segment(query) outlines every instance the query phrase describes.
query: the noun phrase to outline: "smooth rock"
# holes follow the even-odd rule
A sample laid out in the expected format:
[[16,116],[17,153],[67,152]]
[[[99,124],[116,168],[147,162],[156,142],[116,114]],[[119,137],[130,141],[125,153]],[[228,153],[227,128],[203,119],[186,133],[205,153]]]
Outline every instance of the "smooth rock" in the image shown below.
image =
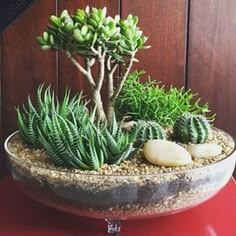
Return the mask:
[[222,147],[220,145],[214,144],[207,143],[203,144],[199,144],[193,145],[192,144],[187,146],[187,150],[188,150],[192,157],[197,158],[208,158],[212,157],[217,156],[222,153]]
[[151,163],[156,165],[167,166],[167,167],[174,166],[181,166],[189,164],[192,162],[191,156],[189,152],[186,149],[179,145],[173,142],[165,140],[148,140],[150,141],[146,142],[143,149],[144,153],[144,157]]

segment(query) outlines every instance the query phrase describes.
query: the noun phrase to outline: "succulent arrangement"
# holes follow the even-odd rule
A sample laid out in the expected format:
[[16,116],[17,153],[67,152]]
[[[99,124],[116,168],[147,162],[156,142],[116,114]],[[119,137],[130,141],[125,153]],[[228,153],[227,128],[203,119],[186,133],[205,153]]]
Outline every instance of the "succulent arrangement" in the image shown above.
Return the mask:
[[136,60],[136,53],[141,49],[149,48],[146,44],[147,39],[138,25],[138,17],[131,15],[124,19],[107,16],[107,9],[88,8],[78,9],[71,15],[66,9],[58,16],[50,16],[48,25],[42,35],[37,37],[37,42],[42,50],[61,51],[81,73],[87,82],[91,91],[90,99],[81,93],[71,96],[70,90],[66,89],[63,99],[59,99],[51,88],[41,85],[37,88],[36,101],[29,96],[26,104],[16,107],[17,120],[19,131],[8,138],[5,146],[11,163],[13,178],[18,181],[28,195],[45,204],[71,213],[89,217],[107,218],[109,235],[117,235],[120,228],[120,218],[146,217],[171,213],[197,205],[207,199],[219,190],[229,177],[235,160],[235,156],[220,165],[203,166],[225,159],[233,153],[235,142],[222,132],[213,131],[210,123],[215,117],[209,115],[208,104],[200,105],[200,99],[188,89],[171,87],[167,90],[160,82],[153,81],[141,82],[142,71],[131,72],[131,67]]
[[[84,76],[87,81],[92,93],[93,107],[88,106],[89,102],[81,93],[71,97],[68,88],[60,101],[50,87],[39,86],[35,106],[28,96],[27,106],[23,105],[16,108],[20,136],[29,147],[34,148],[44,149],[48,155],[50,161],[57,166],[85,170],[97,170],[105,164],[110,165],[119,165],[123,161],[133,157],[140,147],[150,147],[150,140],[156,140],[164,146],[169,145],[167,129],[171,128],[177,142],[197,144],[206,142],[211,131],[211,127],[204,115],[209,112],[208,105],[199,106],[200,99],[195,99],[196,95],[189,90],[179,89],[171,87],[167,92],[162,84],[154,81],[140,82],[140,77],[144,72],[130,72],[133,63],[137,61],[135,57],[138,50],[150,47],[145,45],[147,39],[138,26],[138,17],[130,15],[125,19],[107,16],[106,9],[88,8],[84,9],[78,9],[71,15],[66,9],[58,16],[50,16],[48,25],[42,36],[37,36],[37,41],[42,50],[51,50],[62,51],[72,63]],[[126,116],[135,122],[129,131],[122,128]],[[106,94],[108,98],[107,103],[102,98],[101,89],[106,84]],[[192,158],[187,153],[187,158],[180,163],[189,164]],[[77,55],[84,59],[84,65],[75,59]],[[151,163],[163,163],[156,161],[155,153],[151,157]],[[94,65],[99,65],[98,73],[95,77]],[[168,165],[172,165],[177,162],[171,160]],[[151,146],[151,153],[156,148]]]

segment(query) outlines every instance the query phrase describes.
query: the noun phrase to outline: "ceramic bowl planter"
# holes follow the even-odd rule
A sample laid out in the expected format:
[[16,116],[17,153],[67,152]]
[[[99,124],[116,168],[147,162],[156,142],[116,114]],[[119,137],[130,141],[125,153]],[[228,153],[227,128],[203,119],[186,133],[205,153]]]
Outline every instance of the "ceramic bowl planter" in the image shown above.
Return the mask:
[[[120,220],[150,217],[155,217],[174,213],[188,209],[206,201],[217,193],[220,189],[224,187],[231,177],[235,165],[236,155],[235,148],[231,153],[221,160],[215,163],[193,169],[174,171],[169,173],[151,174],[127,175],[112,175],[84,174],[62,170],[51,167],[40,166],[19,157],[12,150],[8,145],[20,134],[16,132],[9,137],[5,143],[5,148],[7,152],[12,177],[24,192],[30,197],[41,203],[56,209],[77,215],[82,216],[107,219],[113,226],[118,229],[120,225]],[[235,145],[233,140],[228,134],[223,133],[231,145]]]

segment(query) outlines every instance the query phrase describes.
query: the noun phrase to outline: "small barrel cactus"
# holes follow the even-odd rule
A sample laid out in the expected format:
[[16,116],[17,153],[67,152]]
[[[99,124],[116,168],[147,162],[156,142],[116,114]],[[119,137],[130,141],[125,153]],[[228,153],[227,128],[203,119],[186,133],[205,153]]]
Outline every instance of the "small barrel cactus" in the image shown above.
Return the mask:
[[177,119],[174,125],[174,135],[177,141],[184,143],[192,143],[196,144],[205,142],[209,136],[211,132],[211,126],[208,121],[204,116],[200,115],[195,115],[187,113],[188,114],[184,114],[178,118]]
[[131,129],[131,134],[133,138],[137,141],[139,141],[146,142],[147,140],[158,139],[165,139],[166,137],[164,129],[156,122],[154,121],[148,121],[140,120],[136,122]]

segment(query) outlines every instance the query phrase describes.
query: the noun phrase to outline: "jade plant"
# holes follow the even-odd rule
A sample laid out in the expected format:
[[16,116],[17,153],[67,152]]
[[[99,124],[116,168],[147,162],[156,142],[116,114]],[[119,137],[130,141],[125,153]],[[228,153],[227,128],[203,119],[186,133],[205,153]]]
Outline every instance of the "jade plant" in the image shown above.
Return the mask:
[[187,113],[182,115],[176,120],[176,121],[174,125],[174,135],[177,140],[183,143],[195,143],[193,144],[203,143],[207,140],[211,132],[211,126],[206,117],[199,115],[195,115]]
[[95,117],[95,108],[90,113],[86,107],[86,102],[83,102],[81,94],[75,96],[71,99],[69,90],[67,90],[61,103],[50,89],[50,87],[46,88],[43,94],[43,86],[39,86],[37,94],[37,102],[34,107],[29,96],[28,101],[28,106],[17,107],[17,117],[20,134],[26,144],[34,148],[43,148],[47,153],[50,159],[55,165],[63,167],[74,167],[80,169],[91,170],[95,170],[99,168],[104,164],[118,164],[129,157],[135,150],[133,146],[136,137],[132,136],[128,133],[124,132],[114,116],[110,123],[106,122],[102,122]]
[[[143,33],[138,26],[138,16],[128,15],[127,19],[122,19],[118,16],[113,17],[107,16],[107,11],[106,7],[102,9],[92,8],[87,7],[85,10],[81,9],[77,9],[73,14],[69,14],[66,9],[58,16],[53,15],[49,17],[49,23],[42,35],[37,37],[37,41],[42,50],[51,50],[62,51],[76,68],[82,73],[88,84],[91,90],[93,100],[96,106],[97,117],[101,120],[106,120],[111,121],[114,114],[114,104],[121,91],[125,81],[129,73],[134,62],[138,61],[135,57],[139,49],[145,49],[150,47],[145,45],[147,38]],[[103,103],[101,92],[104,82],[106,82],[106,94],[109,102]],[[75,56],[81,56],[84,60],[84,65],[77,60]],[[96,70],[92,68],[98,63],[98,73],[95,75]],[[118,66],[121,73],[117,76]]]
[[[115,107],[118,119],[124,116],[128,116],[131,120],[139,120],[139,119],[156,121],[157,122],[164,127],[172,127],[178,117],[187,112],[193,114],[201,114],[206,116],[210,111],[207,103],[201,106],[200,104],[200,98],[197,98],[197,94],[193,94],[190,90],[185,91],[184,88],[179,89],[174,87],[170,87],[167,91],[164,86],[160,83],[156,81],[151,81],[150,79],[147,81],[142,83],[140,80],[141,76],[146,72],[143,71],[134,71],[136,72],[130,73],[123,87],[122,91],[120,95],[116,101]],[[214,119],[214,115],[209,117],[210,121]]]

